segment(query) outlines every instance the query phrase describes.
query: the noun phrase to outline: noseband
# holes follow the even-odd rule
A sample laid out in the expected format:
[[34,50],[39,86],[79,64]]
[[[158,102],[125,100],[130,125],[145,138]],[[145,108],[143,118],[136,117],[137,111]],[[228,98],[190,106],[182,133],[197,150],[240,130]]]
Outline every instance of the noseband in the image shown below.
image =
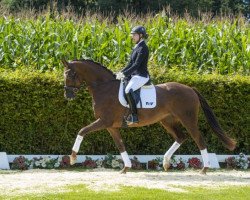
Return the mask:
[[68,74],[66,75],[66,79],[70,80],[74,82],[74,85],[72,86],[66,86],[65,84],[64,89],[67,91],[74,92],[74,93],[78,92],[80,88],[78,87],[76,87],[76,82],[77,76],[76,72],[72,69],[70,69],[69,71],[68,69]]

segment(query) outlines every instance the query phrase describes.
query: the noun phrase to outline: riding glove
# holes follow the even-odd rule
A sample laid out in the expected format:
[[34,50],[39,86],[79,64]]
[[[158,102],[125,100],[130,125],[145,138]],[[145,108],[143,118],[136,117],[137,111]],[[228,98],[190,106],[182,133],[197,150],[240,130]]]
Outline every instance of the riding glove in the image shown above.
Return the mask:
[[119,80],[121,80],[125,78],[125,76],[122,72],[118,72],[116,75],[116,79]]

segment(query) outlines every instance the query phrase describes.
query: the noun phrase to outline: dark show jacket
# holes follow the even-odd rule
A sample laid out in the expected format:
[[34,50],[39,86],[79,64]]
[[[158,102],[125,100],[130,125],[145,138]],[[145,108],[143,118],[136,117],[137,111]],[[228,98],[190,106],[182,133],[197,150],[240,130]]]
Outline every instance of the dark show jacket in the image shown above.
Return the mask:
[[148,59],[149,55],[149,51],[145,41],[142,41],[137,44],[137,45],[133,50],[131,55],[130,60],[127,66],[121,70],[126,77],[128,77],[132,75],[137,75],[141,76],[146,77],[149,75],[147,67]]

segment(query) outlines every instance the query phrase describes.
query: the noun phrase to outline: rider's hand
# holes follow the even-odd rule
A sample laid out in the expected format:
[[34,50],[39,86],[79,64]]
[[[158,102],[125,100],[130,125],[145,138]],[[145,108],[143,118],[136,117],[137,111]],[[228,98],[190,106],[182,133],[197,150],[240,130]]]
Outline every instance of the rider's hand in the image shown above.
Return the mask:
[[116,79],[119,80],[121,80],[125,78],[125,76],[122,72],[118,72],[116,75]]

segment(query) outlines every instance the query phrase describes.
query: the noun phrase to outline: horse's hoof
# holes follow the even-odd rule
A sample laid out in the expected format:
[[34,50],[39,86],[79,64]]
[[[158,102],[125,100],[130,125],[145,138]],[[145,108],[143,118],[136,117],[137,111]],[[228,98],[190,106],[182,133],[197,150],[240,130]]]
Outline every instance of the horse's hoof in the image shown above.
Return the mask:
[[203,167],[203,168],[200,172],[200,174],[205,175],[206,175],[206,174],[208,167]]
[[120,174],[126,174],[127,170],[128,172],[129,167],[124,167],[120,172]]
[[70,165],[74,165],[76,163],[77,157],[75,156],[70,155]]
[[163,161],[163,167],[166,172],[170,167],[171,165],[169,161]]

